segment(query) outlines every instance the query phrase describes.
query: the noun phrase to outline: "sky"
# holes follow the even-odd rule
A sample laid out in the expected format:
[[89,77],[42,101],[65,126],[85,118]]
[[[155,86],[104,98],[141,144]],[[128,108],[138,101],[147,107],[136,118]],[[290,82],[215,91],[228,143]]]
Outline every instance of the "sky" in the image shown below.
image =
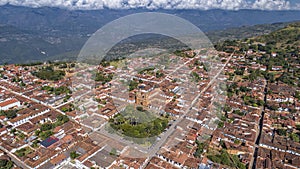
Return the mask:
[[10,4],[19,6],[40,7],[45,6],[54,7],[58,7],[72,9],[81,9],[85,10],[98,9],[108,8],[115,9],[132,9],[136,8],[161,9],[199,9],[203,10],[214,9],[225,9],[229,10],[248,9],[274,10],[300,10],[300,0],[0,0],[0,5]]

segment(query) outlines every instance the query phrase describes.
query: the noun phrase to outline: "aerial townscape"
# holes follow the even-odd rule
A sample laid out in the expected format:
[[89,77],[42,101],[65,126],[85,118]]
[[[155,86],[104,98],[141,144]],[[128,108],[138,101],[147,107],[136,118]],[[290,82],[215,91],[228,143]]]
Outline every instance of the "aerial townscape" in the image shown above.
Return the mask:
[[19,168],[29,169],[38,168],[72,168],[95,169],[99,168],[162,169],[180,168],[191,169],[228,168],[269,168],[296,169],[300,167],[300,22],[295,22],[266,34],[242,39],[219,41],[214,47],[195,50],[178,50],[168,54],[161,53],[150,57],[137,57],[117,59],[102,62],[92,68],[73,61],[52,61],[12,64],[4,64],[0,66],[0,169]]

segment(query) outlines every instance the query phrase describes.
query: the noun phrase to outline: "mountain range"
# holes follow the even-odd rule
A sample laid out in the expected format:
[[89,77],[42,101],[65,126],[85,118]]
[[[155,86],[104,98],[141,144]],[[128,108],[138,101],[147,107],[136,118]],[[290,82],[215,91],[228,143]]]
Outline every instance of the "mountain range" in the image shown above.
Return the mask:
[[263,34],[284,27],[287,22],[300,21],[300,11],[274,11],[252,10],[222,10],[218,9],[206,10],[167,10],[163,9],[151,10],[142,8],[123,10],[106,9],[96,10],[72,10],[50,7],[46,7],[34,8],[8,5],[0,6],[0,64],[9,63],[20,63],[44,60],[62,59],[75,57],[90,35],[107,23],[123,16],[140,12],[160,12],[172,14],[186,19],[197,26],[206,33],[213,42],[230,38],[244,38],[248,36]]

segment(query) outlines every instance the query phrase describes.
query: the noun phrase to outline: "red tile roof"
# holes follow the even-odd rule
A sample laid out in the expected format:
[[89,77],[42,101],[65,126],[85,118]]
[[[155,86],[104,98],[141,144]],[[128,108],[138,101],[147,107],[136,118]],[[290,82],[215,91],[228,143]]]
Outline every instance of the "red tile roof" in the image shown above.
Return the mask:
[[14,99],[9,99],[0,103],[0,107],[4,107],[11,104],[18,102],[19,102],[17,99],[13,98]]

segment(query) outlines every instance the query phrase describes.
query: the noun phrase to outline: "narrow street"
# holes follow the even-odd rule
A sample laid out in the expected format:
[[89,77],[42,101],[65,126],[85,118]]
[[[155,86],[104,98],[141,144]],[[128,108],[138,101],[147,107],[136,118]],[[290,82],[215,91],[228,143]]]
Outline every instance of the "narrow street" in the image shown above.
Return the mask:
[[263,107],[261,117],[259,123],[259,132],[255,142],[255,149],[254,151],[252,163],[250,164],[249,168],[255,169],[256,168],[256,164],[258,155],[258,149],[260,141],[262,135],[263,123],[265,112],[267,100],[268,83],[267,81],[267,83],[264,90],[264,101],[265,103]]

